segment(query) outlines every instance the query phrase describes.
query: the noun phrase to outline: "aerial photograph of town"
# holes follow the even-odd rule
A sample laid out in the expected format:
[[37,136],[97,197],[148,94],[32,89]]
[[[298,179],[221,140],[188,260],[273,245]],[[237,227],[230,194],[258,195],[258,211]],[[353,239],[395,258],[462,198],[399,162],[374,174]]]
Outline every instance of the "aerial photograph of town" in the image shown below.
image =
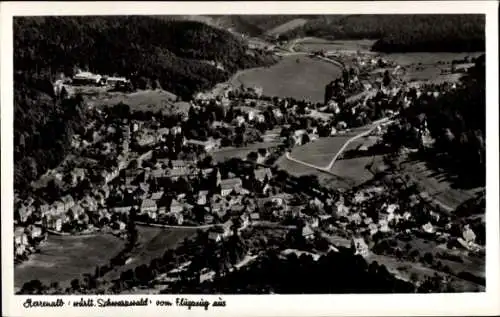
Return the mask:
[[34,295],[117,294],[309,294],[440,293],[486,292],[485,198],[486,167],[485,16],[477,14],[347,15],[164,15],[96,16],[17,16],[13,18],[14,211],[14,293]]

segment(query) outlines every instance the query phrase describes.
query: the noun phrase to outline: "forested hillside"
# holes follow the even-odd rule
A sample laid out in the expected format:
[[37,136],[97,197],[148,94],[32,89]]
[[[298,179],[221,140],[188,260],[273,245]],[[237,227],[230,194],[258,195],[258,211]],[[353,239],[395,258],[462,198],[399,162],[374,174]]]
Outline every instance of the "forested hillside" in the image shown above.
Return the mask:
[[[43,68],[50,68],[52,72],[59,70],[70,72],[75,65],[95,72],[111,74],[115,73],[137,79],[143,77],[159,81],[162,87],[187,99],[195,91],[210,87],[215,83],[228,78],[237,69],[257,66],[272,62],[272,58],[258,53],[254,56],[246,54],[246,47],[242,42],[228,32],[194,21],[165,21],[153,18],[133,17],[58,17],[36,18],[17,18],[14,22],[14,34],[15,64],[16,70],[33,72]],[[222,63],[226,71],[217,69],[199,60],[212,60]]]
[[83,101],[81,97],[64,100],[59,100],[54,96],[52,87],[46,77],[31,77],[16,73],[14,83],[14,180],[16,189],[21,190],[27,186],[30,182],[45,172],[47,168],[53,168],[63,159],[70,146],[71,138],[74,132],[82,128],[84,121]]
[[[16,186],[25,185],[47,169],[56,165],[64,156],[77,120],[81,122],[81,118],[54,98],[52,84],[56,74],[63,72],[70,77],[76,67],[103,74],[127,76],[136,88],[159,85],[185,99],[191,98],[192,94],[226,80],[238,69],[273,64],[274,58],[264,53],[247,54],[246,45],[230,33],[195,21],[168,21],[154,18],[129,16],[131,17],[23,17],[14,19],[14,60],[15,76],[14,121]],[[223,71],[205,62],[213,61],[223,64]],[[81,100],[71,100],[66,102],[78,104]]]
[[283,39],[307,36],[320,37],[330,39],[378,39],[373,48],[377,51],[392,52],[427,51],[483,51],[485,38],[485,17],[481,15],[444,15],[352,15],[344,16],[336,15],[324,16],[309,20],[305,25],[284,34]]
[[[485,54],[476,60],[476,66],[470,70],[468,75],[463,79],[464,83],[455,89],[436,98],[429,96],[421,99],[412,106],[400,112],[402,122],[417,128],[421,123],[424,118],[430,133],[436,142],[432,150],[425,152],[426,160],[432,163],[450,175],[455,175],[457,185],[470,187],[479,186],[484,186],[485,181],[486,137],[485,127],[486,123],[485,61]],[[406,134],[400,127],[394,126],[393,132],[386,135],[393,139],[389,142],[399,146],[405,143],[404,138]]]

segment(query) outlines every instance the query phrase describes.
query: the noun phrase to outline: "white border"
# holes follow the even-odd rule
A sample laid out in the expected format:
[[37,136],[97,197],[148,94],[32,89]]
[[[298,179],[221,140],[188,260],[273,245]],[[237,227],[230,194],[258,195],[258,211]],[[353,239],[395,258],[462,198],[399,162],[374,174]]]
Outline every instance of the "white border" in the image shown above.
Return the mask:
[[[397,1],[376,2],[359,2],[168,2],[14,2],[0,3],[1,7],[1,118],[2,208],[2,316],[106,316],[112,313],[132,315],[162,316],[175,313],[196,314],[219,316],[288,316],[367,315],[491,315],[500,314],[499,273],[499,203],[498,116],[498,14],[496,1]],[[209,308],[208,312],[195,307],[190,311],[175,307],[163,308],[152,305],[142,308],[31,309],[23,309],[22,304],[26,296],[13,296],[13,252],[12,211],[13,149],[12,141],[13,117],[12,15],[90,15],[227,14],[359,14],[363,13],[377,14],[418,13],[476,13],[487,14],[486,22],[487,38],[487,139],[487,258],[486,262],[487,282],[487,292],[474,294],[390,295],[325,295],[221,296],[228,303],[224,309]],[[154,301],[159,298],[174,302],[176,296],[147,296]],[[190,296],[191,300],[208,299],[216,300],[218,296],[196,296]],[[136,297],[140,296],[116,296],[114,299]],[[71,301],[72,296],[60,296]]]

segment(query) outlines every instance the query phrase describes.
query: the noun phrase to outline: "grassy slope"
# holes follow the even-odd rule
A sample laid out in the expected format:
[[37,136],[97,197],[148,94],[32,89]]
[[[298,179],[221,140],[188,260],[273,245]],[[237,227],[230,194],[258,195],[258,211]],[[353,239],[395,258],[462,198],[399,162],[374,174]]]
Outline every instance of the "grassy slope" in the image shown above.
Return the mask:
[[105,264],[116,254],[122,249],[124,242],[113,236],[109,235],[98,235],[84,237],[72,236],[50,236],[45,244],[42,245],[40,253],[35,255],[29,260],[16,267],[14,271],[14,280],[15,286],[21,287],[24,283],[34,279],[38,279],[46,284],[55,281],[59,282],[61,286],[68,286],[71,280],[77,278],[81,278],[83,273],[93,273],[96,266],[100,266]]
[[181,228],[169,229],[154,227],[138,226],[139,234],[139,247],[135,249],[132,254],[132,261],[116,270],[109,273],[104,277],[107,279],[114,279],[119,277],[121,272],[123,272],[129,269],[134,269],[138,266],[144,264],[148,265],[155,258],[162,257],[164,253],[167,249],[173,249],[186,238],[188,238],[196,234],[196,229],[190,228]]
[[313,142],[308,143],[302,146],[294,148],[291,154],[293,158],[321,167],[324,167],[328,165],[332,159],[341,148],[350,138],[349,136],[337,136],[333,137],[329,137],[321,138]]

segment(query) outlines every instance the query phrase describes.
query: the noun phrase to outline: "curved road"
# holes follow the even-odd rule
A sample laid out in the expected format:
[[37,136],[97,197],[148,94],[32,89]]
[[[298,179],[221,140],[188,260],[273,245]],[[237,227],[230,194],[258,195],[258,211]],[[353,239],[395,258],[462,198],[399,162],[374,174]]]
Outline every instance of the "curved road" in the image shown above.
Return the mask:
[[368,126],[365,126],[366,130],[364,130],[347,140],[339,150],[334,156],[328,165],[322,167],[315,165],[293,158],[290,154],[290,152],[286,152],[286,158],[294,162],[325,172],[331,173],[330,171],[334,164],[338,158],[350,143],[360,138],[369,134],[374,130],[381,124],[390,122],[388,117],[380,119],[374,122]]

